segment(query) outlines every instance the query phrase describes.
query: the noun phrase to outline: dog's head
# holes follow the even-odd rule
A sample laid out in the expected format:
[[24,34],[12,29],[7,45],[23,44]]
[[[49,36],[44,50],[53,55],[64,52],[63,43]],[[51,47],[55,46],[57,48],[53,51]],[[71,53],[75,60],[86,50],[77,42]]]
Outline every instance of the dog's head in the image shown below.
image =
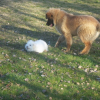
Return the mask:
[[54,25],[53,18],[53,14],[51,12],[47,12],[46,15],[47,22],[46,25],[53,27]]
[[46,25],[53,27],[55,24],[56,26],[56,22],[58,15],[58,14],[60,11],[60,9],[52,8],[51,7],[47,13],[46,12],[46,17],[47,21]]

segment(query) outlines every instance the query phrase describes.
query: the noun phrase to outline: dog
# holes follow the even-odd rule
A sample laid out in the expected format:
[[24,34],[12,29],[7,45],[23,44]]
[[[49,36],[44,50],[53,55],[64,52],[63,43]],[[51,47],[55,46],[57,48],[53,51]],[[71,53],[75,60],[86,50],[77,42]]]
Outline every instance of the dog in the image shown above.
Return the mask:
[[46,13],[46,17],[47,21],[46,25],[53,27],[54,26],[61,35],[58,39],[55,45],[56,48],[61,42],[65,40],[67,45],[67,49],[63,52],[69,52],[72,44],[72,37],[75,36],[79,36],[79,37],[84,44],[85,45],[84,49],[78,54],[88,54],[91,48],[92,44],[97,37],[99,36],[100,32],[100,24],[98,20],[91,16],[85,15],[74,15],[66,12],[60,9],[52,8],[50,8]]

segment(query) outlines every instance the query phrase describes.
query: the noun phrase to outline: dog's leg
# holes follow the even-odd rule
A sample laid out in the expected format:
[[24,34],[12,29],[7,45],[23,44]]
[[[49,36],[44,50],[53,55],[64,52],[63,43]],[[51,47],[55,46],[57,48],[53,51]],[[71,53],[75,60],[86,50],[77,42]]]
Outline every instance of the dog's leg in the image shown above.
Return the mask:
[[65,38],[62,34],[58,39],[55,45],[56,48],[61,42],[62,42],[66,39]]
[[69,52],[72,44],[72,38],[71,34],[66,34],[64,35],[65,37],[66,43],[67,45],[67,49],[63,52]]
[[79,53],[81,54],[88,54],[90,50],[92,43],[90,42],[85,42],[84,45],[85,43],[85,48]]
[[[96,38],[96,36],[97,38],[95,29],[94,25],[88,24],[84,25],[81,25],[78,30],[78,36],[79,36],[81,40],[85,45],[84,49],[79,53],[81,54],[88,54],[91,48],[93,42]],[[97,35],[98,35],[98,34],[97,33]]]

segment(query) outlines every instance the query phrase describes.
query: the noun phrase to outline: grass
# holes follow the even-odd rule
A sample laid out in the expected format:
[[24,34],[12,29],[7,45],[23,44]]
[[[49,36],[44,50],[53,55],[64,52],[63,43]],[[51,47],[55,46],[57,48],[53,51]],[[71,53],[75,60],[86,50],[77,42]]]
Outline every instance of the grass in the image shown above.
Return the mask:
[[[65,54],[60,50],[65,48],[67,44],[63,43],[57,48],[54,48],[55,43],[59,35],[55,29],[47,26],[46,25],[45,12],[51,7],[60,8],[70,13],[79,14],[86,14],[91,15],[98,19],[100,18],[100,1],[98,0],[61,0],[24,0],[2,0],[0,3],[0,100],[100,100],[100,35],[98,38],[93,44],[90,53],[87,55],[77,55],[82,50],[84,46],[78,37],[73,37],[73,43],[70,53]],[[33,52],[29,53],[24,50],[25,43],[30,39],[35,40],[40,39],[44,39],[48,44],[50,41],[49,51],[41,54],[37,54]]]

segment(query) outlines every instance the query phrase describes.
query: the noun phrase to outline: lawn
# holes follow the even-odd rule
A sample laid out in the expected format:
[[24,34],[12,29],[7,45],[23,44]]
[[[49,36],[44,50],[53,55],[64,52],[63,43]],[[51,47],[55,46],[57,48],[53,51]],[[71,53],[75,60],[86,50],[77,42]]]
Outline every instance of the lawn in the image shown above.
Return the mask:
[[[88,15],[91,15],[100,20],[100,0],[0,0],[0,100],[100,100],[100,35],[93,44],[91,49],[88,55],[77,55],[84,47],[84,45],[78,37],[73,37],[73,44],[71,48],[71,51],[67,53],[63,53],[61,49],[67,48],[65,42],[61,44],[58,48],[53,48],[60,34],[56,31],[57,30],[53,27],[46,26],[45,12],[46,13],[50,7],[59,8],[68,12],[68,13]],[[34,40],[42,39],[46,41],[49,45],[49,51],[39,54],[32,52],[26,52],[24,48],[26,42],[31,39]]]

